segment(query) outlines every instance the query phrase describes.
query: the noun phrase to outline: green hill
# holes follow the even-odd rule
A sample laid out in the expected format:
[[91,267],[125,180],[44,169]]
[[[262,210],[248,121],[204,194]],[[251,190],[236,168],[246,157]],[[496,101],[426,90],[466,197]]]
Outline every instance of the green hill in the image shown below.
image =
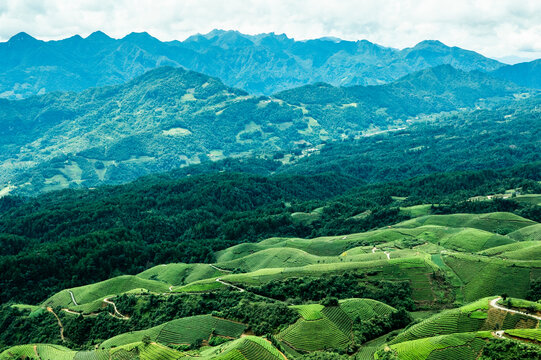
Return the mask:
[[463,214],[441,215],[429,215],[413,219],[394,225],[394,227],[402,227],[407,228],[418,227],[424,225],[433,225],[455,227],[467,227],[474,228],[500,234],[507,234],[528,226],[536,225],[536,222],[521,217],[511,213],[501,213],[478,214]]
[[207,264],[193,264],[171,263],[169,264],[158,265],[138,274],[136,276],[143,279],[160,281],[170,285],[176,286],[203,279],[219,276],[221,272]]
[[541,81],[540,77],[541,71],[541,61],[540,59],[529,62],[523,62],[518,64],[505,66],[491,72],[491,75],[501,79],[511,81],[521,86],[533,88],[541,88]]
[[[310,254],[302,250],[296,248],[282,247],[276,247],[258,251],[250,255],[232,261],[216,263],[220,268],[229,269],[239,269],[245,272],[251,272],[262,269],[271,268],[283,268],[300,267],[308,265],[323,264],[328,264],[344,262],[356,262],[380,260],[388,259],[382,250],[373,253],[370,251],[355,251],[357,248],[346,251],[339,256],[319,256]],[[400,258],[414,256],[416,251],[404,250],[392,251],[392,258]]]
[[[541,330],[537,329],[514,329],[502,331],[503,340],[487,331],[444,335],[403,342],[395,345],[391,345],[389,349],[383,350],[378,353],[375,358],[380,358],[388,351],[392,351],[399,359],[414,360],[462,359],[467,360],[473,360],[478,359],[481,354],[491,356],[493,352],[497,356],[508,356],[532,359],[538,359],[539,347],[535,345],[530,344],[531,339],[539,338],[541,335]],[[521,344],[517,344],[517,340],[523,341]],[[490,345],[497,345],[493,347]]]
[[414,325],[402,332],[391,341],[390,344],[397,344],[423,338],[428,338],[441,335],[448,335],[458,333],[466,333],[480,331],[491,331],[521,328],[536,328],[539,322],[527,316],[512,313],[495,308],[489,305],[490,300],[496,297],[481,299],[457,309],[445,310],[422,321]]
[[196,357],[192,357],[188,356],[187,359],[216,360],[282,360],[286,358],[268,341],[258,337],[248,336],[217,347],[204,350]]
[[508,234],[508,236],[518,241],[537,241],[541,240],[541,224],[536,224],[534,225],[528,226],[512,232]]
[[494,294],[508,293],[512,296],[520,298],[525,298],[529,288],[535,279],[538,279],[541,271],[541,262],[537,259],[527,261],[495,258],[454,253],[445,255],[443,257],[444,262],[458,277],[463,285],[461,287],[466,302],[471,301]]
[[0,354],[0,359],[5,360],[11,359],[32,358],[37,358],[45,360],[105,360],[109,359],[122,360],[153,360],[157,359],[166,360],[176,360],[184,355],[177,351],[154,343],[146,345],[140,342],[135,343],[113,349],[107,350],[75,351],[69,349],[58,345],[36,344],[17,346],[9,349]]
[[490,249],[479,252],[480,255],[491,256],[496,256],[502,258],[520,260],[536,260],[541,258],[541,241],[524,241],[517,243],[495,247]]
[[342,349],[352,342],[354,323],[371,320],[376,316],[388,316],[397,310],[380,302],[368,299],[346,299],[340,301],[339,306],[306,305],[294,306],[301,316],[298,321],[285,329],[276,336],[290,347],[298,351],[313,351],[327,349]]
[[[338,88],[317,85],[292,89],[270,98],[251,96],[243,91],[226,86],[219,80],[203,74],[172,67],[154,69],[121,85],[89,89],[79,93],[53,93],[17,101],[0,101],[0,136],[0,163],[4,170],[0,175],[0,191],[26,195],[67,188],[91,188],[99,185],[124,183],[145,175],[227,158],[263,157],[281,159],[287,165],[293,157],[306,157],[315,153],[323,147],[323,142],[332,142],[346,138],[357,139],[374,129],[388,130],[391,122],[399,129],[409,128],[408,118],[474,107],[482,99],[513,99],[513,94],[524,91],[513,84],[477,72],[469,73],[445,65],[411,74],[391,84],[367,87]],[[14,166],[15,161],[26,166]]]
[[[174,288],[172,292],[183,292],[206,291],[228,287],[224,283],[241,287],[260,286],[273,281],[281,281],[292,278],[313,277],[320,277],[330,275],[338,275],[348,272],[356,274],[358,285],[366,282],[382,280],[391,281],[411,281],[413,299],[419,304],[433,304],[440,296],[439,284],[430,282],[430,276],[438,267],[430,260],[428,255],[420,254],[412,257],[389,259],[385,256],[384,260],[352,261],[345,260],[334,263],[322,263],[297,267],[275,268],[268,268],[246,273],[222,275],[218,283],[215,278],[197,281],[188,285]],[[380,253],[378,257],[384,258]]]
[[146,292],[148,291],[161,293],[169,291],[169,286],[158,281],[142,279],[136,276],[125,275],[93,284],[70,289],[63,290],[44,301],[42,305],[44,306],[69,308],[71,310],[86,313],[97,311],[105,305],[103,301],[105,298],[112,297],[131,291],[140,292]]
[[141,340],[144,336],[148,336],[151,340],[164,345],[177,344],[183,344],[188,345],[203,341],[207,341],[214,336],[226,338],[230,339],[239,338],[246,328],[246,325],[208,315],[196,316],[178,319],[168,322],[152,328],[118,335],[103,342],[100,346],[103,348],[111,348],[136,342]]
[[284,356],[267,340],[253,336],[248,336],[216,347],[207,347],[195,356],[193,356],[153,342],[148,344],[141,342],[135,342],[110,348],[86,351],[74,351],[62,346],[45,344],[33,344],[11,347],[0,354],[0,360],[39,358],[45,360],[154,360],[176,360],[180,358],[210,360],[283,360]]
[[[327,262],[338,262],[339,259],[314,257],[309,255],[330,257],[335,256],[350,256],[371,253],[373,247],[401,248],[408,248],[426,243],[432,243],[445,248],[458,251],[475,252],[490,248],[516,242],[511,238],[490,232],[473,228],[452,227],[435,225],[424,225],[410,228],[412,222],[406,221],[391,228],[387,228],[355,234],[350,234],[342,236],[308,239],[286,238],[275,238],[267,239],[255,244],[250,243],[237,245],[217,253],[217,264],[230,268],[244,261],[252,261],[256,264],[260,264],[260,256],[267,260],[277,253],[268,249],[279,249],[283,252],[280,256],[287,259],[292,265],[299,261],[298,265],[314,263],[314,261]],[[261,266],[259,267],[283,267],[284,260],[275,259],[275,266]],[[476,217],[468,214],[464,217]],[[444,219],[439,223],[447,223]],[[252,270],[256,270],[256,268],[247,267]],[[401,227],[402,223],[407,225]]]

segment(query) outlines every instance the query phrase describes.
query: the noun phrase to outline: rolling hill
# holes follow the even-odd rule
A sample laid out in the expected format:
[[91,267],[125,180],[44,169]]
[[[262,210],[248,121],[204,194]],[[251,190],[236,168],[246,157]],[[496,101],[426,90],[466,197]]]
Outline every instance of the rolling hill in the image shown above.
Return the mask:
[[221,346],[209,349],[194,357],[156,343],[147,344],[142,342],[136,342],[106,350],[74,351],[62,346],[45,344],[25,345],[11,348],[0,354],[0,359],[5,360],[36,356],[41,359],[76,360],[90,359],[101,360],[111,359],[120,360],[176,360],[180,358],[187,359],[218,360],[280,360],[284,359],[280,352],[266,341],[260,338],[249,336]]

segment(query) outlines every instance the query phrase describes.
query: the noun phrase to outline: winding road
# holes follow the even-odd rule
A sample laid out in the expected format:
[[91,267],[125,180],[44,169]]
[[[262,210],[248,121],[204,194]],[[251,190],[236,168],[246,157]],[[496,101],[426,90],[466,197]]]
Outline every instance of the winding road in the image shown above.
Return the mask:
[[62,341],[65,341],[63,324],[58,316],[51,307],[47,307],[46,310],[54,315],[57,320],[60,330],[60,336]]
[[219,268],[216,266],[212,264],[209,264],[209,266],[219,271],[224,272],[230,273],[232,272],[231,270],[227,270]]
[[519,311],[506,308],[502,306],[497,303],[501,298],[502,300],[501,296],[490,301],[490,306],[494,307],[494,308],[512,313],[519,314],[525,316],[541,321],[541,316],[538,316],[531,314]]
[[76,307],[77,305],[78,307],[78,305],[74,297],[74,295],[72,291],[70,290],[67,291],[70,293],[70,294],[72,301]]
[[128,320],[129,318],[130,317],[121,314],[118,310],[115,303],[109,300],[109,298],[105,298],[103,301],[108,304],[112,305],[114,310],[114,313],[116,314],[110,314],[112,315],[115,317],[116,317],[120,318],[124,320]]
[[245,289],[239,287],[235,285],[222,281],[222,279],[221,278],[217,278],[216,281],[227,286],[234,288],[240,291],[241,292],[245,292]]

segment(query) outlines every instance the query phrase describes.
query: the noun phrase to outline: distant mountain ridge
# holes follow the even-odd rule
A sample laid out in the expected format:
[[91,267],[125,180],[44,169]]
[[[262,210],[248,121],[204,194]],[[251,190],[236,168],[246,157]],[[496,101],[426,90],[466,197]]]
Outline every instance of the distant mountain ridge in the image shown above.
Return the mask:
[[529,62],[525,62],[502,67],[492,72],[491,75],[501,79],[511,81],[519,85],[524,87],[541,89],[541,59],[540,59]]
[[272,97],[258,97],[225,85],[219,79],[179,68],[163,67],[148,72],[124,84],[90,89],[80,92],[52,93],[17,101],[0,100],[0,195],[13,187],[24,194],[72,187],[85,187],[126,182],[146,174],[164,171],[209,160],[251,156],[273,156],[276,152],[300,153],[323,142],[360,137],[369,129],[384,129],[405,125],[410,117],[477,106],[482,99],[499,98],[513,99],[513,95],[524,90],[512,83],[496,79],[480,72],[463,72],[446,64],[409,75],[391,84],[376,86],[335,87],[320,83],[281,92]]
[[329,38],[300,41],[272,33],[255,35],[246,35],[236,31],[215,30],[205,35],[194,35],[183,41],[162,42],[146,33],[132,33],[121,39],[113,39],[99,30],[84,39],[78,35],[58,41],[40,41],[25,33],[19,33],[6,42],[0,44],[0,98],[17,99],[53,91],[79,91],[92,87],[120,84],[159,66],[182,67],[220,78],[226,85],[240,88],[255,94],[269,94],[316,82],[325,82],[336,86],[373,85],[391,82],[413,72],[444,64],[466,71],[477,70],[487,72],[500,68],[503,64],[474,52],[444,45],[438,41],[424,41],[413,47],[400,50],[384,47],[365,40],[351,41]]

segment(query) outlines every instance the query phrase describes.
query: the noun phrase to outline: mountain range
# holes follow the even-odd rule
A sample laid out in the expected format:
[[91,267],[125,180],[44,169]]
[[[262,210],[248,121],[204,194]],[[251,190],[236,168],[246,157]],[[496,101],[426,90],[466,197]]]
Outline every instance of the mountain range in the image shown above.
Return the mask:
[[300,155],[315,151],[323,142],[359,138],[368,131],[380,131],[407,126],[408,119],[422,115],[478,106],[500,99],[513,100],[515,95],[530,91],[479,72],[463,72],[447,64],[408,75],[393,83],[376,86],[335,87],[320,83],[278,93],[272,97],[258,97],[225,85],[220,80],[199,73],[171,67],[158,68],[121,85],[90,89],[82,92],[53,93],[18,101],[0,100],[0,182],[4,192],[16,189],[24,194],[70,187],[85,187],[129,181],[143,175],[213,160],[251,156],[272,156],[278,152]]
[[182,67],[222,79],[226,85],[242,89],[251,93],[269,95],[276,92],[316,82],[325,82],[335,86],[370,85],[389,83],[413,72],[448,63],[459,70],[488,72],[500,69],[502,77],[515,79],[529,76],[521,67],[510,67],[472,51],[447,46],[438,41],[424,41],[412,47],[401,50],[378,45],[365,40],[351,41],[329,38],[300,41],[272,33],[255,35],[247,35],[234,31],[215,30],[205,35],[198,34],[181,41],[163,42],[146,33],[132,33],[120,39],[114,39],[99,31],[84,38],[78,35],[58,41],[44,41],[38,40],[25,33],[19,33],[6,42],[0,44],[0,98],[17,99],[53,91],[79,91],[92,87],[120,84],[157,67],[164,66]]

